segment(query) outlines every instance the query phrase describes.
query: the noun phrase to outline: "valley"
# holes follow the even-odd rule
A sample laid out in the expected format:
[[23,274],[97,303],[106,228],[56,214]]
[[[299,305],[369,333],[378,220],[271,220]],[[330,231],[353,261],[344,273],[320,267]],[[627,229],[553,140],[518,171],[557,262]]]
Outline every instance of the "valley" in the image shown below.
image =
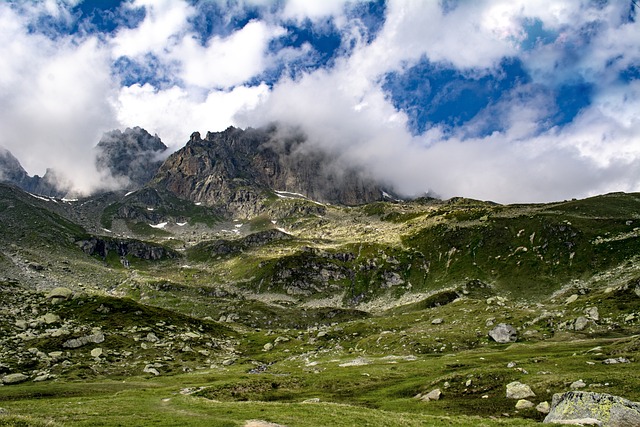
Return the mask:
[[[351,206],[315,201],[294,193],[261,189],[258,206],[228,214],[215,205],[182,199],[154,186],[71,201],[31,195],[16,188],[0,184],[1,350],[0,425],[252,425],[314,426],[319,425],[536,425],[544,419],[555,393],[587,391],[640,400],[640,380],[636,366],[640,344],[640,195],[616,193],[586,199],[535,205],[504,205],[467,199],[398,201],[390,200]],[[516,382],[528,385],[532,394],[522,399],[507,398],[507,385]],[[488,334],[501,324],[510,325],[514,334],[498,342]]]

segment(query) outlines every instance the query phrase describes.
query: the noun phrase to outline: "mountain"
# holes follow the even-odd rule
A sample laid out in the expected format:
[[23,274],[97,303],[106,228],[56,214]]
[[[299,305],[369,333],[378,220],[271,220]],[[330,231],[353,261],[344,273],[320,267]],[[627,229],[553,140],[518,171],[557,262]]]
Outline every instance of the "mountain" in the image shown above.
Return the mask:
[[[140,127],[126,128],[124,131],[116,130],[104,133],[95,148],[96,157],[95,162],[98,171],[107,173],[122,184],[122,189],[131,190],[141,188],[153,177],[162,164],[167,148],[157,135],[153,136]],[[15,156],[8,150],[0,148],[0,181],[18,186],[28,192],[44,196],[62,198],[69,192],[70,186],[65,184],[64,180],[59,178],[57,172],[53,169],[48,169],[43,177],[35,176],[29,176]],[[97,193],[106,191],[98,189]]]
[[60,185],[55,173],[52,169],[48,169],[43,177],[35,176],[29,176],[20,163],[18,159],[14,157],[10,151],[0,147],[0,182],[10,183],[19,187],[31,193],[54,197],[63,197],[67,191]]
[[104,133],[96,147],[96,165],[99,171],[108,171],[112,177],[126,181],[125,188],[130,189],[139,188],[145,185],[154,175],[162,164],[162,158],[167,149],[158,136],[152,136],[145,130],[139,127],[125,129],[125,131],[115,130]]
[[298,134],[283,136],[275,126],[265,128],[244,130],[231,127],[222,132],[208,133],[203,140],[198,132],[194,132],[186,146],[169,156],[151,182],[152,187],[169,191],[179,198],[222,208],[227,212],[249,216],[265,210],[269,199],[279,192],[286,197],[286,193],[293,193],[321,203],[334,203],[346,205],[359,205],[383,199],[383,188],[362,171],[338,163],[328,155],[306,146],[304,137]]
[[[505,205],[463,198],[378,201],[382,190],[358,170],[339,172],[332,157],[309,151],[303,137],[271,128],[210,132],[204,140],[195,132],[186,147],[170,156],[147,185],[135,190],[105,193],[72,201],[32,195],[14,186],[0,184],[0,379],[2,386],[0,425],[121,425],[128,422],[159,425],[261,425],[256,417],[283,425],[349,425],[369,424],[383,426],[438,425],[536,426],[566,393],[598,392],[596,416],[605,426],[612,409],[604,395],[640,401],[640,194],[613,193],[584,199],[542,204]],[[153,136],[134,130],[114,134],[105,159],[123,158],[122,163],[105,161],[104,168],[136,176],[127,166],[162,151]],[[14,181],[25,176],[9,156],[5,156]]]

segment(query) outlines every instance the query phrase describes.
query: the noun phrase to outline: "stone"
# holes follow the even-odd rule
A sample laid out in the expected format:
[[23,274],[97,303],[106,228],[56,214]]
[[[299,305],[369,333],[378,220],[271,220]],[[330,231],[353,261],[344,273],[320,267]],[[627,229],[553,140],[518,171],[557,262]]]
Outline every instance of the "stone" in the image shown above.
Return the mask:
[[554,394],[550,411],[543,423],[565,423],[569,421],[573,421],[589,419],[597,422],[589,425],[599,425],[607,427],[625,427],[640,426],[640,404],[620,397],[608,394],[579,391],[570,391],[570,392]]
[[420,400],[425,401],[435,401],[439,400],[442,395],[441,390],[437,388],[422,396]]
[[272,350],[274,346],[273,345],[272,343],[266,343],[263,347],[263,351],[268,351]]
[[606,364],[613,364],[626,363],[630,363],[630,360],[626,358],[622,357],[618,357],[620,358],[609,358],[604,360],[603,363]]
[[536,410],[541,413],[544,414],[548,414],[550,411],[550,405],[547,401],[543,401],[536,406]]
[[52,313],[48,313],[41,317],[43,322],[49,325],[52,324],[60,322],[61,318],[57,315]]
[[26,381],[30,378],[29,377],[21,373],[14,373],[16,374],[11,374],[7,375],[2,378],[2,383],[6,385],[16,384],[21,383]]
[[570,304],[578,300],[578,296],[577,294],[573,294],[567,298],[565,302],[565,304]]
[[316,403],[320,403],[320,399],[318,398],[309,398],[311,399],[307,399],[302,402],[304,404]]
[[90,353],[92,357],[97,358],[103,355],[103,349],[98,347],[91,350],[91,353]]
[[73,296],[73,292],[71,289],[64,287],[57,287],[53,289],[47,294],[47,298],[52,299],[61,299],[63,300],[71,298]]
[[105,341],[105,335],[101,332],[97,332],[93,334],[77,338],[68,340],[63,343],[63,347],[68,348],[77,348],[85,345],[91,343],[98,344]]
[[499,343],[511,343],[517,341],[517,333],[514,327],[510,325],[504,323],[500,323],[487,334],[496,342]]
[[52,378],[52,377],[50,374],[46,373],[43,374],[38,376],[33,379],[33,382],[40,382],[48,380]]
[[585,311],[586,316],[594,321],[598,321],[600,319],[599,314],[598,308],[596,307],[591,307],[586,309],[585,309],[584,313]]
[[146,366],[143,370],[143,372],[152,374],[159,377],[160,373],[156,368],[150,366]]
[[15,322],[15,326],[20,329],[25,330],[28,328],[28,323],[24,320],[16,320]]
[[581,379],[580,380],[574,381],[570,386],[570,388],[575,390],[578,389],[586,387],[586,383]]
[[435,325],[439,325],[445,322],[444,321],[442,318],[436,318],[431,321],[431,324]]
[[535,394],[528,385],[516,381],[509,383],[506,387],[506,397],[512,399],[524,399],[530,397],[535,397]]
[[242,426],[245,427],[287,427],[284,425],[261,420],[249,420]]
[[534,406],[534,403],[528,400],[524,399],[519,399],[521,400],[518,400],[515,406],[515,407],[517,410],[521,410],[531,408]]
[[589,321],[586,317],[580,316],[575,320],[574,325],[574,329],[577,331],[581,331],[585,329],[589,322]]
[[514,368],[516,367],[516,363],[514,362],[510,362],[507,364],[507,368]]

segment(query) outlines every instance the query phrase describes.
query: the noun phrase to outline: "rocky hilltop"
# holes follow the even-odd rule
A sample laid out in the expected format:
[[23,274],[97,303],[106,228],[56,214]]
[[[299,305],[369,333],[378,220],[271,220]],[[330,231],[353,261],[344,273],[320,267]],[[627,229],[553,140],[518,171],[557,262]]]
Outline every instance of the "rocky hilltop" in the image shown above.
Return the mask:
[[153,136],[140,127],[126,128],[125,131],[115,130],[105,133],[97,145],[96,167],[99,171],[106,170],[115,178],[125,180],[127,189],[139,188],[145,185],[154,175],[162,164],[162,158],[167,149],[165,145],[157,135]]
[[283,137],[275,127],[243,130],[231,127],[222,132],[209,132],[203,140],[199,132],[194,132],[185,147],[171,155],[162,166],[152,182],[153,187],[167,190],[180,198],[212,206],[221,206],[231,213],[243,213],[247,215],[258,213],[272,191],[279,193],[295,193],[319,202],[349,205],[358,205],[380,200],[383,196],[382,188],[362,171],[335,163],[331,157],[318,151],[309,150],[304,143],[304,137],[299,135]]

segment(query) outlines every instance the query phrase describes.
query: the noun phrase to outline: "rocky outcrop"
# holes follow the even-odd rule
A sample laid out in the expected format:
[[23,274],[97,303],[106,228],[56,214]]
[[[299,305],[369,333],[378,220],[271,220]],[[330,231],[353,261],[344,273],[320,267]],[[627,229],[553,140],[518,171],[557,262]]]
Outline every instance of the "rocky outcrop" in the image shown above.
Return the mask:
[[491,330],[488,334],[493,340],[499,343],[509,343],[517,341],[517,332],[513,326],[507,324],[501,323]]
[[174,258],[178,255],[173,251],[162,246],[136,240],[120,240],[97,237],[91,237],[90,239],[82,240],[75,243],[88,255],[96,255],[106,259],[110,251],[114,252],[121,257],[131,256],[137,258],[147,260],[158,260],[168,258]]
[[224,206],[227,211],[234,214],[254,215],[267,210],[267,202],[274,189],[299,194],[315,201],[351,205],[357,205],[382,199],[381,188],[363,173],[352,168],[338,166],[331,157],[307,146],[304,137],[298,134],[283,137],[275,127],[243,130],[231,127],[223,132],[208,133],[203,140],[198,132],[193,133],[185,147],[171,155],[164,163],[152,182],[155,187],[167,189],[178,197],[212,206]]
[[107,171],[115,178],[126,181],[126,188],[140,188],[150,180],[158,170],[162,163],[162,158],[167,149],[158,136],[152,136],[145,130],[139,127],[125,129],[125,131],[115,130],[105,133],[97,145],[96,167],[100,171]]
[[640,426],[640,403],[633,402],[620,397],[602,393],[571,391],[571,392],[554,394],[550,412],[544,419],[544,423],[562,423],[582,419],[593,419],[599,421],[600,425],[604,427],[635,427]]

